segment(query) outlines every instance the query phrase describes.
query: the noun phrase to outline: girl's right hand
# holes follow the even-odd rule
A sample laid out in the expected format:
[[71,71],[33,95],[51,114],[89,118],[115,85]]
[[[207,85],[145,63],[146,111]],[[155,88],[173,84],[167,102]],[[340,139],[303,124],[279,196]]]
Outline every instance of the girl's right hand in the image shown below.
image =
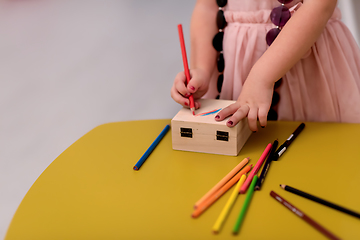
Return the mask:
[[178,103],[185,107],[189,108],[190,103],[188,97],[191,95],[193,95],[195,103],[195,109],[201,108],[200,102],[195,100],[199,99],[207,92],[210,78],[210,76],[203,71],[199,69],[190,70],[190,76],[191,78],[188,85],[186,85],[186,77],[184,72],[178,73],[174,81],[173,85],[171,89],[171,97]]

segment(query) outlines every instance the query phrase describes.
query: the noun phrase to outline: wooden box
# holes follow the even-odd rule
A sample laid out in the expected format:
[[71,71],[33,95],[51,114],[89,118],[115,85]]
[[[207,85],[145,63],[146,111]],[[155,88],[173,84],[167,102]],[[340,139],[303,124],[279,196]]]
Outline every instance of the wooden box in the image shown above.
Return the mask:
[[251,134],[253,132],[248,128],[247,118],[244,119],[235,126],[230,129],[226,124],[228,118],[219,122],[214,119],[216,115],[220,110],[233,103],[235,101],[208,99],[201,99],[201,108],[196,111],[195,117],[188,108],[184,108],[179,111],[171,121],[172,141],[172,146],[174,150],[178,150],[199,152],[217,154],[235,156],[237,156],[243,146]]

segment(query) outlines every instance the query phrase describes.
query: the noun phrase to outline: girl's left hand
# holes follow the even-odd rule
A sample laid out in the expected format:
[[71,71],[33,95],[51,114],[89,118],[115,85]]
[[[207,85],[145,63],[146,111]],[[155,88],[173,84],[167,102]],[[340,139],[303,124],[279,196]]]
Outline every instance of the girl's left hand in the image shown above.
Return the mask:
[[266,81],[260,81],[257,79],[252,78],[248,78],[245,82],[243,86],[242,90],[236,102],[232,104],[225,108],[216,115],[215,120],[220,121],[231,115],[232,115],[227,122],[227,126],[232,127],[236,125],[239,121],[246,117],[248,118],[249,128],[254,132],[258,131],[257,122],[258,118],[261,126],[265,127],[267,123],[267,115],[271,105],[272,97],[273,93],[274,83],[270,83]]

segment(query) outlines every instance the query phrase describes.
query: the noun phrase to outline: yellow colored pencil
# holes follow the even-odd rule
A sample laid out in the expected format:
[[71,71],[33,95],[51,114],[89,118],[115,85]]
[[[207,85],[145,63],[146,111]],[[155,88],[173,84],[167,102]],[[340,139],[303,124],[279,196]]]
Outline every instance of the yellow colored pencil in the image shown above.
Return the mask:
[[247,175],[243,174],[238,182],[231,195],[221,212],[214,225],[212,231],[213,229],[213,233],[218,234],[224,222],[236,200],[239,193],[240,188],[244,182],[246,178],[246,176]]

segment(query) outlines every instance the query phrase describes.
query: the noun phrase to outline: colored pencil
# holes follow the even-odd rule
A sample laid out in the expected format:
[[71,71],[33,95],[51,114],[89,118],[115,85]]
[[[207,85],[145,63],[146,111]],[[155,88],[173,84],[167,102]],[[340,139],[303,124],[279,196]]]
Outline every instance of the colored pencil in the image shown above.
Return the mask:
[[297,189],[291,187],[286,185],[281,184],[280,186],[285,190],[300,196],[319,203],[329,207],[348,214],[358,218],[360,218],[360,214],[353,211],[340,206],[317,197],[313,195],[309,194]]
[[166,134],[169,130],[170,129],[170,125],[169,124],[165,126],[165,127],[161,132],[150,146],[146,151],[135,165],[133,168],[135,170],[139,170],[139,169],[149,156],[162,139]]
[[196,202],[194,208],[196,208],[200,205],[208,198],[221,188],[221,187],[225,185],[225,183],[229,181],[235,174],[249,162],[249,158],[245,158],[233,169],[222,179],[212,188],[201,198]]
[[263,152],[261,156],[255,166],[250,173],[245,182],[240,189],[240,191],[238,191],[242,194],[245,193],[247,189],[252,181],[253,178],[257,173],[261,166],[268,154],[273,144],[269,143]]
[[239,215],[237,220],[234,226],[233,230],[233,234],[238,234],[240,227],[243,221],[247,210],[250,204],[251,199],[254,192],[254,189],[259,176],[255,175],[248,190],[245,200]]
[[278,145],[278,141],[276,140],[275,140],[272,145],[271,150],[264,164],[264,166],[258,179],[257,183],[255,187],[255,190],[260,190],[262,184],[265,179],[267,173],[270,167],[270,165],[274,156],[276,149]]
[[301,132],[304,129],[305,125],[304,123],[301,123],[296,129],[289,137],[278,149],[275,154],[273,161],[277,161],[281,156],[287,149],[294,140]]
[[246,178],[246,176],[245,174],[241,176],[241,177],[233,191],[230,197],[222,210],[213,227],[213,233],[217,234],[220,230],[223,225],[223,224],[235,202],[239,193],[238,192],[241,186],[244,182]]
[[[190,75],[187,58],[186,51],[185,43],[183,33],[182,26],[180,23],[178,26],[178,30],[180,41],[180,43],[182,54],[184,68],[186,79],[188,84],[190,80]],[[195,107],[193,95],[190,95],[189,99],[190,105],[190,110],[191,110],[193,115],[195,115]]]
[[238,173],[228,182],[216,192],[212,195],[204,202],[200,205],[193,211],[192,216],[193,218],[197,218],[199,216],[218,199],[227,191],[239,180],[242,175],[250,171],[252,164],[250,167],[249,165],[245,167]]
[[305,221],[313,227],[329,238],[329,239],[338,240],[339,238],[329,231],[322,226],[296,207],[290,203],[273,191],[271,191],[270,194],[273,198],[279,202],[288,209],[296,215]]

